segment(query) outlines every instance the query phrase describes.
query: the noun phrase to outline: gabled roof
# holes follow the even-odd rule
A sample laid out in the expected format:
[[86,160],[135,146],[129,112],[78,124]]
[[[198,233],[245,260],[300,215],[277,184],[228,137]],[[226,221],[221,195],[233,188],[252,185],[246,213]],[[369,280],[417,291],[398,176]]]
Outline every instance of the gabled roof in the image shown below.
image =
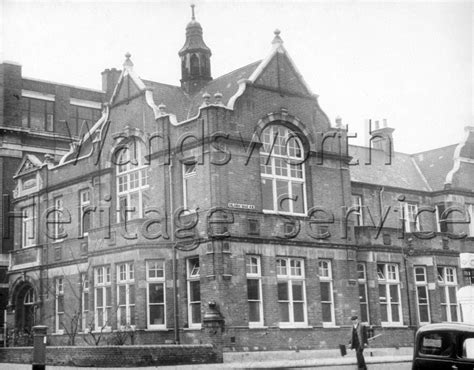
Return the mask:
[[387,156],[384,151],[371,148],[372,153],[371,163],[366,165],[369,157],[369,148],[353,145],[349,147],[349,155],[353,157],[353,161],[359,159],[359,164],[350,166],[351,181],[366,183],[383,186],[388,186],[413,190],[426,191],[431,191],[430,187],[411,155],[399,152],[395,152],[391,159],[391,163],[387,164]]
[[442,190],[446,181],[446,177],[453,167],[454,163],[454,154],[457,144],[452,145],[427,151],[411,155],[423,174],[433,191]]

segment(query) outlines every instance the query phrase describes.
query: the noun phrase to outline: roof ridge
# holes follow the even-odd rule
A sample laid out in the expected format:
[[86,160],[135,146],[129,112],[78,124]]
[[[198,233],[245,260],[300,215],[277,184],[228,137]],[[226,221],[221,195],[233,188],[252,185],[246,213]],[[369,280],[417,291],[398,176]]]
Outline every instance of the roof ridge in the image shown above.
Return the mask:
[[238,68],[234,70],[228,72],[208,82],[211,83],[219,79],[227,76],[238,71],[249,67],[254,64],[258,64],[262,62],[262,60],[257,60],[259,61],[255,61],[244,66]]
[[455,144],[451,144],[436,148],[423,151],[417,152],[410,154],[413,156],[420,154],[424,154],[425,153],[437,151],[443,149],[445,149],[449,147],[457,146],[459,144],[457,143],[453,143]]

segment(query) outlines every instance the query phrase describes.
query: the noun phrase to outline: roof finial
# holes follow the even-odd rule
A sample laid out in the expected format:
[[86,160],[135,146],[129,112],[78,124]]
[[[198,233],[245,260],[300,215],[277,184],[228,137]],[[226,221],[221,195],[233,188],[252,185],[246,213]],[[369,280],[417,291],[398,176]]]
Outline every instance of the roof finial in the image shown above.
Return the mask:
[[130,58],[131,58],[131,53],[129,52],[128,51],[125,55],[126,59],[123,64],[124,67],[133,67],[133,63]]
[[191,4],[192,14],[192,20],[195,20],[195,12],[194,7],[195,9],[195,4]]
[[275,29],[274,34],[275,36],[272,42],[272,44],[283,44],[283,41],[280,36],[280,31],[279,29]]

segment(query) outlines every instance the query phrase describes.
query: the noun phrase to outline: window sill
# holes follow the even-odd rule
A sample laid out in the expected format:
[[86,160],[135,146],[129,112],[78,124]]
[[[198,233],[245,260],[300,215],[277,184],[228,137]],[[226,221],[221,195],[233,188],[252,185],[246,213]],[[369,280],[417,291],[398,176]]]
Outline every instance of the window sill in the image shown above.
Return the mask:
[[281,325],[280,323],[279,328],[282,329],[313,329],[313,326],[303,325]]
[[249,324],[248,328],[251,329],[266,329],[269,327],[262,324]]
[[335,324],[336,323],[329,323],[323,322],[322,325],[323,328],[331,328],[329,329],[334,328],[340,328],[340,326]]
[[201,330],[202,329],[201,325],[197,326],[196,326],[185,328],[182,330],[186,331]]
[[408,328],[408,326],[401,323],[382,322],[381,322],[381,327],[385,327],[402,328]]
[[156,331],[165,332],[173,330],[165,327],[160,327],[152,328],[154,327],[149,327],[143,330],[146,332],[152,332]]

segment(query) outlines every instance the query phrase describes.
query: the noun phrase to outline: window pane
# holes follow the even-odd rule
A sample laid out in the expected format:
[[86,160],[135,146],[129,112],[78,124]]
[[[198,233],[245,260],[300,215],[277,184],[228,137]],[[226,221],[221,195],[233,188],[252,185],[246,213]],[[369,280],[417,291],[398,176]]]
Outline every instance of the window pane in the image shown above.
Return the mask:
[[362,304],[361,302],[360,306],[361,312],[361,321],[364,322],[368,322],[367,308],[368,308],[367,304]]
[[288,286],[287,282],[279,282],[278,285],[278,300],[288,300]]
[[391,305],[392,315],[392,321],[394,322],[398,322],[400,321],[399,312],[399,305],[397,304],[393,304]]
[[427,303],[428,301],[427,295],[427,291],[425,286],[421,286],[423,287],[417,287],[418,297],[419,303]]
[[457,314],[457,309],[456,305],[450,305],[451,313],[451,321],[458,321]]
[[119,305],[125,305],[126,301],[126,287],[122,285],[123,286],[119,286]]
[[292,286],[293,300],[296,301],[302,301],[303,299],[303,282],[299,281],[293,281]]
[[284,181],[276,180],[277,202],[277,206],[279,211],[289,212],[290,210],[289,206],[291,201],[289,198],[289,196],[288,181]]
[[[303,184],[301,183],[293,183],[292,186],[292,196],[293,212],[298,213],[303,213],[304,211],[304,205],[303,188]],[[296,196],[296,201],[295,199]]]
[[164,323],[164,306],[162,305],[151,305],[150,307],[149,305],[150,319],[150,324],[153,325],[163,325]]
[[129,304],[133,305],[134,303],[135,305],[135,285],[129,285]]
[[394,302],[399,302],[398,287],[398,285],[390,285],[390,291],[391,301]]
[[302,303],[294,303],[293,306],[294,321],[297,322],[304,322],[304,304]]
[[321,293],[321,301],[331,301],[330,288],[330,283],[328,282],[322,282],[320,283]]
[[446,292],[444,287],[441,287],[440,292],[440,300],[442,304],[447,302],[446,299]]
[[419,307],[420,321],[423,322],[429,322],[429,319],[428,306],[424,305],[420,306]]
[[273,192],[272,181],[273,180],[267,179],[262,179],[262,183],[263,209],[270,210],[274,210]]
[[163,284],[159,283],[161,284],[149,284],[149,303],[163,303],[164,301],[164,297]]
[[99,307],[103,307],[104,306],[103,295],[103,289],[105,288],[97,288],[97,301],[96,305]]
[[449,299],[450,303],[456,303],[456,287],[452,286],[454,287],[448,287],[449,295]]
[[327,303],[322,303],[322,321],[325,322],[330,322],[332,321],[331,310],[331,304]]
[[379,284],[379,298],[381,303],[383,303],[387,302],[386,293],[386,285],[382,284]]
[[284,302],[282,303],[283,302],[279,303],[280,313],[280,322],[289,322],[289,304]]
[[192,313],[192,323],[200,323],[201,321],[201,313],[200,309],[201,309],[200,303],[198,304],[193,304],[191,305]]
[[382,304],[380,305],[381,309],[381,321],[387,322],[388,321],[387,304]]
[[190,284],[190,300],[193,302],[200,301],[200,282],[198,281],[191,281]]
[[253,279],[249,279],[248,281],[247,279],[248,298],[250,300],[258,300],[260,299],[259,294],[259,280]]
[[260,320],[260,303],[258,302],[249,302],[249,321],[252,322],[259,322]]
[[367,300],[365,286],[364,284],[359,284],[359,298],[361,302],[366,302]]

